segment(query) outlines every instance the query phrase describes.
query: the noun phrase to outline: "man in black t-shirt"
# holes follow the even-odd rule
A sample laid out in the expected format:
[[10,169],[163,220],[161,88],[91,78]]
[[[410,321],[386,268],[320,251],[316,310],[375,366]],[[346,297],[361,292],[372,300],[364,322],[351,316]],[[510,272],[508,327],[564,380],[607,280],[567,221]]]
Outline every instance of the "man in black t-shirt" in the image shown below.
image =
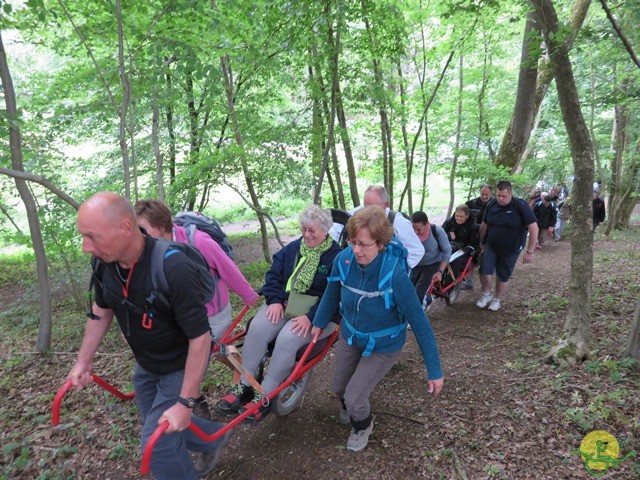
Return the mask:
[[[502,300],[507,290],[507,283],[514,269],[521,251],[524,247],[528,232],[529,236],[528,247],[523,258],[523,263],[531,263],[538,236],[538,228],[536,218],[528,204],[524,200],[513,197],[511,183],[507,181],[502,181],[497,184],[497,192],[496,199],[488,204],[485,211],[483,221],[480,227],[480,241],[483,252],[480,264],[480,278],[483,290],[482,296],[477,302],[477,307],[484,308],[489,306],[489,310],[496,311],[500,309]],[[491,293],[491,277],[496,273],[495,293]]]
[[482,222],[486,206],[492,198],[493,193],[493,189],[490,185],[486,184],[480,187],[480,196],[475,199],[470,200],[465,203],[470,210],[475,219],[476,222],[479,226]]
[[[135,396],[142,420],[141,444],[144,449],[149,437],[161,423],[168,422],[169,426],[157,443],[151,459],[153,477],[159,480],[194,479],[214,469],[223,446],[228,440],[228,435],[213,443],[205,442],[187,428],[191,421],[210,436],[222,426],[193,415],[192,411],[209,358],[211,343],[205,304],[207,292],[197,278],[196,268],[183,252],[174,249],[165,258],[163,266],[169,288],[169,299],[166,305],[150,306],[147,300],[153,289],[150,273],[151,256],[156,240],[138,228],[134,209],[128,200],[116,194],[104,192],[93,196],[82,205],[78,213],[77,225],[82,238],[83,252],[91,254],[94,259],[95,301],[86,324],[84,337],[77,359],[68,376],[75,388],[82,388],[92,381],[91,375],[93,358],[115,316],[137,362],[133,377]],[[194,466],[188,451],[200,452]]]

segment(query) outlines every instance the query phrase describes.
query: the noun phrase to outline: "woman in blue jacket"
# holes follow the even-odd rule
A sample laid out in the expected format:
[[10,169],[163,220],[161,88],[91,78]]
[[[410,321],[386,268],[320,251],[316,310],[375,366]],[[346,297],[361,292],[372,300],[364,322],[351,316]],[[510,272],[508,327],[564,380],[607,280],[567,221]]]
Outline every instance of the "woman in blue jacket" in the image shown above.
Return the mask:
[[347,442],[347,451],[358,452],[365,448],[374,425],[369,398],[372,391],[396,361],[406,340],[406,321],[410,324],[424,359],[428,374],[428,391],[436,396],[441,390],[444,382],[434,334],[430,324],[415,293],[403,261],[396,253],[393,230],[382,208],[371,206],[356,212],[346,226],[351,245],[335,258],[327,289],[323,296],[313,321],[312,337],[317,340],[339,309],[342,316],[341,334],[336,347],[335,370],[333,381],[333,391],[341,402],[340,421],[353,427]]

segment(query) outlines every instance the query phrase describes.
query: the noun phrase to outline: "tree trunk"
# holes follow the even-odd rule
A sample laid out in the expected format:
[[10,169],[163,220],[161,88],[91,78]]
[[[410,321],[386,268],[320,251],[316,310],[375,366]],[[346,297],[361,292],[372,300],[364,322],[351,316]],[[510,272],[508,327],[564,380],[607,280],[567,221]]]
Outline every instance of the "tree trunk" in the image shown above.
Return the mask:
[[[199,113],[195,106],[195,100],[193,88],[193,75],[191,69],[188,67],[186,71],[185,85],[185,89],[187,96],[187,107],[189,118],[189,140],[190,148],[189,155],[190,163],[193,164],[197,163],[198,155],[198,119]],[[186,210],[193,210],[196,202],[196,189],[195,185],[192,185],[188,193]]]
[[598,175],[597,177],[601,184],[600,188],[601,192],[607,192],[606,181],[606,177],[603,170],[602,163],[599,153],[599,150],[594,128],[596,99],[595,98],[595,67],[593,63],[591,43],[589,46],[589,50],[590,78],[590,133],[593,145],[594,145],[594,158],[596,163]]
[[[248,192],[255,210],[258,214],[258,219],[260,226],[262,247],[265,260],[270,263],[271,259],[269,248],[267,230],[264,216],[258,196],[255,190],[245,155],[242,151],[240,154],[240,161]],[[233,75],[230,67],[228,54],[221,57],[220,61],[225,83],[226,91],[227,105],[234,131],[236,145],[244,151],[244,145],[235,108],[234,96]]]
[[116,12],[118,36],[118,55],[120,78],[123,90],[123,96],[119,114],[120,121],[119,128],[119,141],[121,149],[123,161],[124,185],[126,198],[131,200],[131,189],[130,168],[127,141],[127,110],[130,105],[131,85],[125,71],[124,60],[124,38],[122,21],[121,0],[116,0]]
[[464,80],[464,75],[463,66],[464,68],[463,53],[460,54],[459,69],[459,96],[457,116],[456,136],[454,154],[450,174],[449,182],[450,196],[450,200],[446,216],[448,218],[452,215],[455,198],[455,178],[458,160],[459,160],[461,139],[462,119],[463,100]]
[[[618,207],[624,194],[623,179],[623,160],[627,149],[628,141],[628,131],[631,112],[629,106],[617,104],[614,109],[615,115],[615,126],[614,157],[611,164],[611,179],[609,204],[607,210],[607,214],[608,218],[605,233],[608,236],[616,225]],[[627,90],[623,84],[623,90]]]
[[381,148],[383,160],[383,183],[388,193],[389,201],[389,206],[393,209],[394,197],[393,193],[394,181],[391,130],[388,112],[388,104],[384,82],[384,75],[381,66],[381,60],[376,57],[376,41],[374,33],[367,14],[369,6],[366,0],[361,0],[365,26],[369,39],[369,51],[370,49],[374,77],[373,96],[379,107]]
[[[166,118],[166,123],[169,140],[169,152],[168,156],[169,176],[169,184],[173,185],[176,178],[176,139],[173,120],[173,106],[170,102],[166,108],[165,114]],[[172,87],[172,75],[169,73],[166,74],[166,79],[168,90],[171,91]]]
[[159,200],[165,201],[165,193],[163,177],[163,159],[160,151],[159,138],[159,109],[157,101],[157,95],[154,95],[152,102],[152,139],[154,155],[156,167],[156,179],[157,195]]
[[398,208],[402,210],[402,200],[406,191],[407,196],[407,209],[410,216],[413,212],[412,185],[411,179],[413,167],[413,163],[410,154],[409,155],[410,150],[407,127],[408,120],[405,88],[401,62],[398,60],[397,65],[399,84],[401,107],[401,127],[403,147],[407,180],[406,181],[405,188],[402,193],[400,202]]
[[331,26],[329,29],[329,33],[332,50],[331,63],[330,62],[332,76],[330,104],[328,123],[327,139],[321,165],[318,182],[316,188],[313,198],[313,204],[320,204],[321,192],[324,174],[327,168],[330,153],[335,146],[336,99],[338,86],[339,54],[341,46],[340,37],[342,18],[340,14],[337,21],[337,30],[334,40]]
[[533,121],[535,117],[533,92],[535,92],[538,74],[537,64],[539,59],[538,48],[540,40],[540,34],[534,11],[530,12],[527,17],[522,44],[519,76],[514,111],[508,128],[505,134],[500,148],[494,161],[495,165],[508,167],[510,169],[516,167],[529,139],[533,126]]
[[[343,103],[339,75],[335,80],[335,107],[339,128],[338,130],[343,148],[349,181],[349,187],[354,208],[360,205],[355,166],[347,122]],[[332,143],[332,161],[338,194],[339,208],[346,209],[346,203],[335,147],[335,139]],[[336,41],[331,23],[329,24],[327,33],[328,35],[328,46],[332,52],[336,51]],[[323,83],[320,65],[317,50],[314,44],[314,58],[316,62],[316,68],[319,82],[323,85],[322,92],[325,91]],[[323,106],[325,113],[325,117],[328,119],[329,108],[326,99],[326,95],[323,95]],[[331,2],[327,1],[325,7],[325,15],[328,20],[330,17],[330,6]]]
[[[40,317],[37,343],[36,348],[38,352],[44,352],[50,348],[52,323],[52,302],[50,285],[48,277],[48,270],[47,261],[36,204],[32,195],[25,181],[16,177],[15,182],[17,190],[25,206],[36,262],[40,302]],[[3,42],[2,35],[0,30],[0,79],[2,83],[6,112],[8,116],[17,119],[18,117],[15,92]],[[16,126],[18,122],[8,122],[10,155],[13,170],[24,171],[20,128]]]
[[[515,108],[498,153],[493,161],[494,166],[504,165],[512,169],[518,162],[517,151],[511,145],[516,137],[529,139],[531,132],[524,131],[518,132],[513,130],[514,125],[525,126],[526,122],[518,121],[517,116],[521,119],[526,117],[532,120],[536,117],[549,86],[554,77],[551,62],[543,61],[537,67],[538,74],[535,84],[535,96],[533,100],[533,110],[529,112],[520,112]],[[568,23],[570,27],[569,32],[564,35],[565,47],[570,51],[574,41],[587,15],[591,0],[576,0],[573,4]],[[523,56],[526,46],[527,38],[526,35],[523,44]],[[520,155],[527,145],[521,145]],[[527,96],[527,91],[522,93]]]
[[582,362],[588,357],[591,332],[591,304],[593,261],[593,245],[591,205],[592,201],[592,188],[594,173],[593,148],[587,126],[583,117],[566,44],[557,41],[558,35],[558,20],[551,0],[532,0],[532,4],[537,11],[556,78],[556,84],[561,111],[570,142],[575,176],[572,200],[574,206],[572,223],[573,232],[571,242],[571,279],[569,287],[569,305],[565,321],[563,336],[548,354],[548,358],[553,361]]
[[628,356],[636,360],[636,366],[640,368],[640,299],[639,297],[635,311],[632,325],[625,352]]

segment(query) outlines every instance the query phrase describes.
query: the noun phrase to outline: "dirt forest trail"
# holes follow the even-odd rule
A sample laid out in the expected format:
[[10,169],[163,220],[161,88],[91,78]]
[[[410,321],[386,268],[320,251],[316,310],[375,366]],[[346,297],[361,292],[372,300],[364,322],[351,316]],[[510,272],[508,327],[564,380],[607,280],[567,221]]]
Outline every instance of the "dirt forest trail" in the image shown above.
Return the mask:
[[[570,268],[570,242],[548,242],[530,266],[519,262],[500,312],[477,309],[479,282],[476,277],[473,291],[462,291],[456,304],[450,307],[438,299],[428,314],[437,337],[445,378],[444,390],[437,399],[428,394],[424,363],[411,333],[399,360],[374,391],[371,400],[376,424],[367,449],[354,455],[344,449],[350,428],[338,422],[338,403],[330,389],[335,360],[332,351],[312,370],[309,390],[300,407],[284,418],[270,415],[257,426],[240,425],[221,457],[220,467],[205,477],[211,480],[249,479],[254,480],[334,480],[459,479],[536,479],[588,479],[582,460],[574,453],[586,433],[596,427],[614,432],[618,439],[625,439],[624,450],[640,453],[637,375],[614,385],[608,375],[590,373],[583,367],[561,369],[544,363],[544,355],[563,325]],[[113,480],[140,478],[139,427],[137,410],[94,387],[69,394],[63,404],[61,428],[50,428],[51,401],[76,357],[71,353],[45,357],[27,356],[23,362],[5,361],[0,374],[15,379],[11,384],[0,382],[0,393],[5,399],[4,428],[25,438],[34,457],[26,475],[2,477],[8,479],[63,478]],[[96,359],[94,371],[127,390],[133,363],[129,352],[116,335]],[[598,422],[585,423],[583,418],[568,415],[572,408],[585,407],[612,390],[617,392],[621,385],[631,392],[614,406],[605,404],[613,413]],[[239,265],[263,258],[258,238],[234,238],[234,247]],[[602,478],[640,479],[640,467],[629,461]],[[597,234],[594,250],[607,252],[622,248],[634,255],[634,245],[619,246]],[[227,384],[210,381],[204,393],[212,405],[224,394]],[[603,339],[613,334],[611,319],[594,329],[594,352]],[[595,270],[594,278],[610,277],[625,267],[618,263],[615,272]],[[41,477],[42,472],[55,467],[69,476]],[[618,420],[621,412],[636,423]],[[280,247],[273,240],[272,253]]]
[[[478,296],[478,279],[474,290],[462,292],[457,303],[451,307],[438,300],[429,315],[438,339],[445,375],[445,387],[440,397],[434,399],[426,391],[425,368],[412,335],[399,361],[374,392],[372,402],[376,425],[367,450],[358,454],[348,454],[344,448],[349,429],[337,421],[338,404],[331,392],[331,377],[334,366],[332,353],[314,370],[310,390],[302,407],[285,418],[270,416],[256,428],[240,428],[223,458],[220,471],[209,478],[248,478],[281,479],[316,478],[330,479],[457,478],[454,457],[467,473],[468,478],[584,478],[581,462],[570,455],[571,445],[562,445],[560,435],[565,435],[562,419],[546,413],[547,406],[528,405],[531,396],[521,391],[530,383],[537,392],[536,379],[510,370],[504,366],[517,363],[517,352],[524,351],[530,339],[528,331],[520,328],[529,317],[531,300],[562,290],[568,280],[570,248],[569,242],[552,242],[537,254],[532,265],[519,264],[510,285],[511,289],[499,312],[478,309],[475,304]],[[491,469],[506,473],[504,477],[492,476]],[[532,455],[538,457],[532,470],[529,460]]]

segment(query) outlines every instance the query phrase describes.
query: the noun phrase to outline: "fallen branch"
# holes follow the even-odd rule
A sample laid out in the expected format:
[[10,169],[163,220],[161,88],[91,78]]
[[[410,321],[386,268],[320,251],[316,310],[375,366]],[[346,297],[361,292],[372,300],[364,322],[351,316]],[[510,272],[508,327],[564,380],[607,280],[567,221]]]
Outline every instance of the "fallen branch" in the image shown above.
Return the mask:
[[426,426],[427,424],[425,423],[410,417],[408,417],[394,413],[390,412],[383,411],[379,411],[378,414],[382,414],[398,418],[404,420],[410,421],[411,422],[422,426]]

